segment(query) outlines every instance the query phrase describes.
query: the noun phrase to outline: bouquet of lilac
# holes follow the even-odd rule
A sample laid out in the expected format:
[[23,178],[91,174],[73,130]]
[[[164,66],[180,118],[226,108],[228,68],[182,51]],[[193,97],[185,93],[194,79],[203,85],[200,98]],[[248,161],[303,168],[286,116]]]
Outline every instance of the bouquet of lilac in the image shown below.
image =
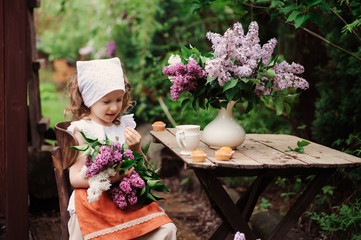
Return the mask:
[[[87,191],[89,202],[96,202],[104,191],[109,191],[116,206],[123,210],[130,205],[140,204],[141,205],[162,199],[151,191],[168,192],[168,190],[164,185],[160,183],[160,179],[154,170],[146,164],[145,160],[142,154],[134,152],[127,148],[126,144],[121,145],[118,141],[112,142],[107,138],[103,141],[99,141],[98,139],[83,132],[81,133],[85,140],[85,145],[79,146],[71,146],[69,148],[85,152],[81,155],[87,156],[86,161],[81,171],[81,176],[88,178],[89,183],[89,187]],[[119,183],[111,184],[110,177],[115,176],[117,171],[121,174],[133,166],[134,170],[129,177],[124,177]],[[146,154],[150,143],[148,143],[144,150]]]
[[295,63],[290,64],[285,61],[279,62],[277,57],[272,57],[273,52],[277,43],[275,37],[262,46],[259,44],[260,40],[258,34],[259,28],[257,22],[252,22],[249,26],[248,32],[245,33],[240,23],[235,23],[232,29],[228,29],[223,36],[217,33],[208,32],[206,36],[212,43],[213,52],[203,55],[196,48],[192,47],[188,48],[184,46],[181,47],[181,55],[171,55],[168,61],[169,65],[163,68],[163,74],[167,75],[173,84],[170,89],[172,100],[178,100],[182,92],[189,92],[190,96],[183,99],[182,106],[191,102],[193,107],[197,110],[197,107],[206,108],[210,105],[215,108],[226,107],[228,102],[234,101],[243,103],[247,111],[251,110],[254,104],[261,103],[269,104],[275,106],[277,115],[281,114],[285,110],[289,113],[292,103],[299,94],[296,89],[306,90],[309,86],[308,81],[296,75],[304,73],[304,67]]

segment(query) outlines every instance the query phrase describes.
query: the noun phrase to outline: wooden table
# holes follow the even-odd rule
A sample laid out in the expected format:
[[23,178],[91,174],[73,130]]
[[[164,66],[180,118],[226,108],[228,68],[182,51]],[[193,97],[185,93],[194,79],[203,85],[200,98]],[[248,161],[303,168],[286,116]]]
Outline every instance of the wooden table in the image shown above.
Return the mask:
[[[209,199],[213,207],[224,222],[214,231],[210,239],[218,240],[226,238],[229,233],[242,232],[246,235],[247,240],[255,240],[255,236],[248,224],[250,218],[259,197],[276,176],[314,176],[311,181],[267,239],[283,239],[284,237],[320,191],[337,168],[345,168],[361,166],[361,159],[345,153],[311,142],[305,149],[304,154],[293,152],[285,152],[289,145],[292,149],[297,147],[297,142],[304,139],[290,135],[266,134],[247,134],[245,142],[236,150],[230,161],[218,161],[215,157],[215,150],[210,148],[201,140],[200,147],[207,155],[206,162],[202,163],[192,162],[191,156],[183,156],[179,154],[181,149],[177,146],[174,128],[167,128],[164,132],[151,131],[154,141],[161,143],[181,158],[189,168],[193,169]],[[256,176],[254,181],[235,204],[223,187],[218,177],[229,177],[231,176]]]

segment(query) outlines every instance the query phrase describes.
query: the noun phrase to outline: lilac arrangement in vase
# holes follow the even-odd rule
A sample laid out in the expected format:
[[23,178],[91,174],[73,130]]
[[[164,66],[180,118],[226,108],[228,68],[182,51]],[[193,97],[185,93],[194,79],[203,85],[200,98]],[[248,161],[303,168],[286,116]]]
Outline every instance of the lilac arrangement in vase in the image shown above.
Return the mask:
[[217,108],[226,107],[229,102],[233,101],[243,103],[246,107],[246,112],[252,109],[255,104],[265,103],[275,106],[276,112],[279,115],[285,112],[289,114],[293,100],[299,95],[295,89],[306,90],[309,86],[308,82],[297,74],[303,74],[304,70],[302,65],[295,63],[290,64],[285,61],[278,62],[278,58],[272,56],[278,41],[274,37],[262,46],[260,45],[259,32],[259,28],[257,22],[251,22],[247,33],[245,33],[241,24],[237,22],[234,26],[226,31],[223,36],[217,33],[207,32],[206,38],[211,41],[213,51],[203,55],[194,47],[189,48],[181,46],[181,55],[171,55],[168,61],[169,65],[163,68],[163,74],[167,75],[173,83],[170,90],[171,94],[173,100],[178,100],[181,93],[189,93],[185,97],[183,105],[191,101],[193,107],[197,107],[206,108],[210,106]]
[[272,56],[278,41],[274,37],[261,47],[259,36],[259,28],[257,22],[251,22],[246,34],[241,24],[237,22],[222,35],[208,31],[206,38],[211,41],[213,51],[203,55],[194,47],[181,46],[181,55],[171,55],[168,61],[169,65],[163,68],[163,72],[173,83],[170,89],[172,100],[178,100],[183,93],[182,107],[190,103],[196,111],[199,107],[207,110],[209,106],[220,109],[216,119],[206,126],[203,131],[203,140],[210,146],[216,148],[224,146],[235,148],[243,143],[245,139],[245,133],[242,127],[234,120],[232,110],[235,103],[240,103],[245,113],[249,112],[254,106],[264,104],[274,107],[277,115],[290,113],[293,102],[300,94],[297,89],[304,90],[309,87],[308,81],[298,75],[303,73],[304,69],[302,65],[295,63],[290,64],[285,61],[279,61],[277,56]]

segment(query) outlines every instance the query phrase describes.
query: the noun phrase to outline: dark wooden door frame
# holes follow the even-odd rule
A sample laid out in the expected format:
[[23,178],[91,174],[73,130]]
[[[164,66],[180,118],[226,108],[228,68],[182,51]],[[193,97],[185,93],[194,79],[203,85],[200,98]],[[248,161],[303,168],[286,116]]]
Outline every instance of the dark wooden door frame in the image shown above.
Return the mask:
[[29,239],[28,208],[27,151],[27,82],[29,66],[29,51],[28,16],[29,2],[25,0],[6,0],[0,2],[0,139],[0,171],[0,214],[5,215],[6,237],[7,240],[25,239]]

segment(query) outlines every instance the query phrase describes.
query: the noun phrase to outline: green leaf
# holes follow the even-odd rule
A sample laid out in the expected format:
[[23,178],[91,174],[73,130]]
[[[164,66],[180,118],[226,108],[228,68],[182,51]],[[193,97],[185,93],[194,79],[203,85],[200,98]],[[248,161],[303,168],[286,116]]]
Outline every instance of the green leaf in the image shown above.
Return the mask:
[[302,141],[298,141],[297,144],[298,147],[304,147],[310,144],[310,142],[303,140]]
[[330,8],[329,4],[325,1],[322,1],[319,7],[320,7],[320,10],[326,12],[330,12]]
[[90,143],[91,142],[92,142],[99,140],[95,137],[83,132],[84,131],[80,131],[81,134],[86,141]]
[[146,192],[146,187],[145,187],[143,188],[142,188],[140,192],[140,196],[144,195]]
[[152,192],[153,193],[151,193],[154,198],[158,201],[159,200],[164,199],[164,198],[159,196]]
[[238,81],[238,79],[232,78],[231,77],[231,81],[226,82],[223,87],[223,92],[227,91],[228,89],[232,88],[237,85]]
[[169,192],[169,191],[165,185],[163,184],[156,184],[155,186],[151,188],[152,190],[160,192]]
[[147,183],[147,185],[151,188],[155,186],[156,184],[160,182],[160,180],[148,180]]
[[[251,80],[253,79],[245,78],[241,78],[241,82],[242,81],[245,83],[247,83]],[[254,78],[253,80],[255,80]]]
[[188,59],[191,55],[191,51],[186,47],[183,45],[181,45],[181,51],[184,57]]
[[268,78],[274,78],[276,74],[275,75],[275,70],[271,69],[269,69],[265,72],[265,76]]
[[89,146],[84,153],[80,155],[83,156],[89,156],[91,154],[92,150]]
[[67,148],[69,149],[73,149],[79,151],[84,151],[88,149],[89,147],[89,145],[83,145],[79,146],[71,146]]
[[285,4],[281,1],[271,1],[271,5],[268,7],[270,8],[283,7],[284,5]]
[[207,84],[214,81],[216,78],[213,78],[209,77],[209,76],[208,74],[207,79],[206,85]]
[[190,177],[185,177],[187,178],[182,179],[180,183],[182,185],[183,185],[189,182],[190,181]]
[[297,16],[301,14],[301,12],[297,10],[296,10],[292,12],[289,16],[286,21],[287,22],[295,21],[297,17]]
[[309,8],[313,7],[313,6],[317,5],[323,1],[321,0],[309,0],[307,1],[306,2],[306,7]]
[[147,194],[147,198],[148,198],[154,201],[157,201],[153,196],[152,194],[148,192]]
[[300,27],[302,25],[308,20],[310,16],[308,15],[298,15],[295,20],[295,27],[296,29]]
[[145,155],[146,155],[150,147],[151,141],[148,141],[148,142],[145,146],[143,151]]
[[118,172],[120,169],[125,170],[126,170],[130,168],[135,165],[136,161],[134,160],[124,160],[123,162],[122,160],[121,168],[118,169]]
[[191,100],[187,98],[185,99],[181,102],[181,108],[182,110],[186,108],[190,101]]
[[226,92],[226,94],[227,100],[230,101],[234,100],[235,95],[237,94],[238,90],[237,88],[233,88],[229,90]]
[[291,103],[295,103],[293,102],[298,98],[300,94],[298,93],[294,94],[289,94],[284,97],[284,100],[287,102],[293,104]]
[[288,13],[296,9],[297,9],[297,7],[296,3],[294,3],[286,6],[282,9],[283,13],[287,14]]
[[260,84],[260,81],[257,79],[252,79],[254,78],[248,80],[252,81],[254,84],[258,84],[256,85]]
[[287,102],[284,102],[284,106],[286,110],[286,114],[288,117],[290,113],[292,108],[291,109],[291,105]]
[[284,105],[283,101],[282,99],[278,97],[279,98],[276,98],[274,102],[276,110],[276,115],[281,115],[283,113]]

